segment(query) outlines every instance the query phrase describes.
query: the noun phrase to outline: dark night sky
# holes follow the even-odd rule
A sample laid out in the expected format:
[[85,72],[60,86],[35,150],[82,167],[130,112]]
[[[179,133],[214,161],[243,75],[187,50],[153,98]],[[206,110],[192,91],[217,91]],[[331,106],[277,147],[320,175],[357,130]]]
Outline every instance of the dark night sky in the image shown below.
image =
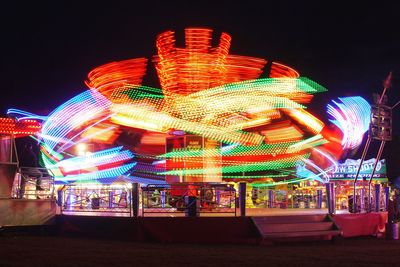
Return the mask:
[[[134,1],[119,2],[115,1],[87,3],[53,1],[49,2],[29,1],[31,4],[19,3],[1,4],[1,90],[2,94],[0,103],[1,113],[5,113],[7,108],[21,108],[29,111],[46,114],[57,106],[85,89],[84,80],[91,69],[107,62],[138,57],[151,57],[155,52],[155,39],[157,34],[168,29],[176,30],[179,39],[183,37],[183,29],[188,26],[202,26],[214,28],[217,33],[224,31],[232,35],[231,53],[262,57],[284,63],[298,70],[301,74],[314,80],[328,88],[329,92],[316,96],[310,108],[322,113],[330,99],[340,96],[361,95],[371,101],[372,92],[381,92],[383,80],[390,70],[394,70],[394,86],[389,93],[391,105],[400,99],[399,91],[400,59],[399,7],[379,1],[374,4],[351,5],[341,5],[335,1],[331,4],[325,1],[314,4],[286,1],[272,4],[267,1],[162,1],[144,1],[140,5]],[[158,86],[153,65],[150,63],[144,83],[151,86]],[[400,107],[394,117],[400,118]]]

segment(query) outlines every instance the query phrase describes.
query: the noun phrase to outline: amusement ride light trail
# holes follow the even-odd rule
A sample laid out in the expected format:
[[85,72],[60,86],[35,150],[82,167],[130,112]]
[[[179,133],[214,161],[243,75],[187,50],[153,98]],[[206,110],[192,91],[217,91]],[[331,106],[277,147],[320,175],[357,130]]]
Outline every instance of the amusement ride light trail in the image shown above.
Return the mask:
[[[56,183],[87,182],[105,182],[110,178],[125,174],[137,177],[173,180],[177,177],[185,177],[185,181],[202,182],[247,181],[268,185],[296,182],[309,179],[327,183],[326,172],[333,168],[345,150],[352,150],[359,146],[369,124],[370,106],[362,97],[343,97],[327,106],[332,124],[328,126],[306,110],[306,106],[312,99],[314,94],[326,91],[324,87],[305,77],[301,77],[297,71],[283,64],[259,58],[229,54],[231,35],[222,32],[218,46],[211,47],[212,30],[201,28],[187,28],[185,32],[185,48],[175,47],[175,32],[167,31],[157,36],[156,45],[158,53],[153,59],[162,89],[141,85],[149,61],[145,57],[109,63],[91,70],[85,83],[90,89],[69,100],[44,117],[13,109],[8,114],[16,119],[1,119],[0,124],[1,132],[14,131],[15,135],[23,133],[36,135],[41,144],[41,156],[44,166],[54,174]],[[181,136],[200,136],[201,141],[185,145],[179,144]],[[32,126],[33,131],[18,131],[20,123],[27,129]],[[80,144],[91,144],[86,150],[78,149]],[[300,164],[303,171],[295,173]],[[167,139],[172,140],[169,148]]]

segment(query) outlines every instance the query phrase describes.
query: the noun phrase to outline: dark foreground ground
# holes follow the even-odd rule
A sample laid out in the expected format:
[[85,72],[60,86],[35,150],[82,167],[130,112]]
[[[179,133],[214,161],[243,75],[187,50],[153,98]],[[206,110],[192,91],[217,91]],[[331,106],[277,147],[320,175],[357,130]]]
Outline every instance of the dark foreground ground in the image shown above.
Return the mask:
[[138,243],[133,242],[73,237],[48,236],[16,233],[3,234],[0,237],[0,267],[13,266],[90,266],[94,267],[103,266],[115,267],[120,266],[219,266],[223,267],[240,266],[284,266],[288,267],[295,266],[400,266],[400,241],[389,241],[384,239],[368,238],[346,239],[336,245],[328,241],[309,243],[290,243],[265,246],[247,245],[204,245],[182,244]]

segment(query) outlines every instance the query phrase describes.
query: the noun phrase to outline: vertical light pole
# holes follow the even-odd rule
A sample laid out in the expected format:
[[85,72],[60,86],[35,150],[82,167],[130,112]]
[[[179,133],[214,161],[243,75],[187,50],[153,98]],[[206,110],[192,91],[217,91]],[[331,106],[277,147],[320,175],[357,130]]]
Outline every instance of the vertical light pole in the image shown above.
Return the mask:
[[372,139],[379,140],[381,141],[381,144],[377,154],[372,172],[369,180],[368,193],[368,209],[370,212],[371,202],[371,183],[378,163],[383,152],[386,141],[390,141],[392,138],[392,119],[391,112],[392,108],[385,105],[385,96],[386,92],[391,86],[392,72],[390,72],[388,76],[385,80],[383,84],[384,89],[382,94],[376,102],[372,109],[371,116],[370,128],[368,134],[368,138],[364,148],[354,181],[353,186],[353,212],[356,213],[357,211],[356,189],[358,177],[364,160],[366,155]]
[[240,182],[239,185],[239,201],[240,215],[241,217],[245,217],[246,215],[246,182]]
[[[383,97],[381,96],[377,105],[374,106],[372,114],[371,128],[371,132],[372,138],[382,141],[376,157],[374,166],[369,180],[368,189],[368,193],[369,207],[371,207],[372,200],[371,197],[371,186],[372,180],[374,176],[376,168],[380,160],[386,141],[392,141],[392,108],[384,105]],[[384,93],[390,86],[391,72],[388,77],[384,83]],[[379,207],[375,207],[375,210],[379,210]],[[374,196],[377,198],[379,196]],[[371,211],[371,209],[368,210]]]

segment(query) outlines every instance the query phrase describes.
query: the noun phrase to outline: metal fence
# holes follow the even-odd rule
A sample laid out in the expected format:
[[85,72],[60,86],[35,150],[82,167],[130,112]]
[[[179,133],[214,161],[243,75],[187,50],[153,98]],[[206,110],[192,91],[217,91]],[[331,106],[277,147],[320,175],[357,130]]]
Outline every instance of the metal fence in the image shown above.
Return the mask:
[[14,180],[12,191],[12,197],[22,199],[55,199],[54,190],[54,177],[48,172],[46,168],[20,167],[18,172]]
[[182,184],[160,185],[148,185],[141,188],[142,192],[141,204],[142,216],[145,216],[146,213],[187,213],[194,208],[197,215],[201,213],[233,213],[236,217],[236,191],[233,186],[226,184],[190,184],[180,183]]
[[[326,188],[322,188],[315,190],[280,190],[263,187],[253,189],[252,194],[252,203],[254,207],[261,208],[282,208],[305,209],[319,209],[328,208],[328,198]],[[371,201],[368,200],[368,187],[362,186],[358,186],[355,191],[356,193],[357,212],[383,211],[387,210],[388,187],[379,184],[375,184],[371,193]],[[336,186],[334,197],[334,204],[336,210],[348,211],[353,212],[353,189],[350,194],[348,189],[341,189]]]
[[132,217],[131,191],[128,186],[97,185],[66,185],[59,190],[58,191],[58,201],[61,208],[61,213],[84,212],[103,212],[109,214],[117,213],[124,214],[128,214]]
[[[389,187],[383,187],[378,184],[377,183],[371,191],[371,195],[369,200],[368,193],[368,188],[356,188],[355,193],[356,191],[356,204],[357,206],[356,211],[358,212],[387,211],[388,203],[389,191]],[[350,198],[348,201],[349,211],[354,212],[353,204],[354,206],[353,197],[354,196],[350,196]]]

